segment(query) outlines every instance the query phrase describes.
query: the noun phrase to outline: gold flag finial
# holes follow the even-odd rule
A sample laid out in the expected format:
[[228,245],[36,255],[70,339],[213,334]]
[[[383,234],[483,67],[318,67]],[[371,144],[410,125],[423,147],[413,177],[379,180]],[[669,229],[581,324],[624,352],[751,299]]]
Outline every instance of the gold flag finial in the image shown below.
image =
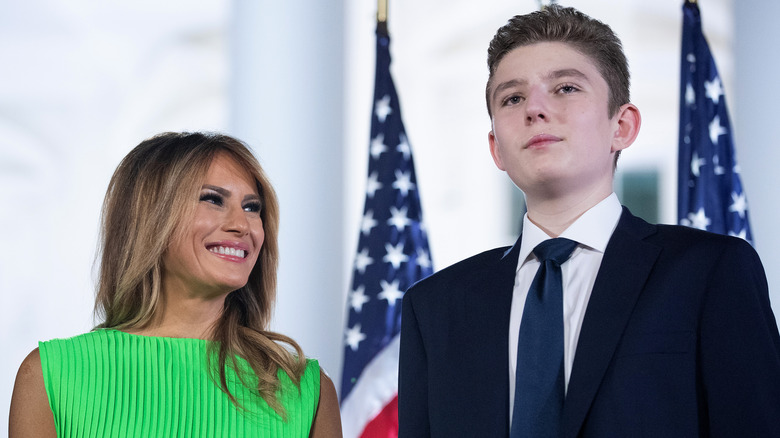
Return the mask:
[[378,0],[377,13],[377,23],[386,23],[388,16],[388,0]]

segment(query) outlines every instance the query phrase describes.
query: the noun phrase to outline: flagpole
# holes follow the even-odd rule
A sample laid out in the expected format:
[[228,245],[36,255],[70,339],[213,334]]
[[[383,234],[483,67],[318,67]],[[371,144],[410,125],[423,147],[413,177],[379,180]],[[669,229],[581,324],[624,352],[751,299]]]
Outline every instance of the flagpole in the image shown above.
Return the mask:
[[382,34],[387,35],[388,33],[387,29],[388,9],[388,4],[389,0],[377,0],[377,28]]

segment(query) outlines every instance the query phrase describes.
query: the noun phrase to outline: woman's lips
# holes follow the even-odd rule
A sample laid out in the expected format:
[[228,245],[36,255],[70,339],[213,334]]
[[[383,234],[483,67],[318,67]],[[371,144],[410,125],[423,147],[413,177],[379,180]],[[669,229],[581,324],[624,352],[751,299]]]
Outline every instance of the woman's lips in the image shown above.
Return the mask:
[[206,249],[216,255],[231,258],[245,259],[249,254],[250,247],[246,243],[240,242],[220,241],[222,242],[214,242],[206,245]]

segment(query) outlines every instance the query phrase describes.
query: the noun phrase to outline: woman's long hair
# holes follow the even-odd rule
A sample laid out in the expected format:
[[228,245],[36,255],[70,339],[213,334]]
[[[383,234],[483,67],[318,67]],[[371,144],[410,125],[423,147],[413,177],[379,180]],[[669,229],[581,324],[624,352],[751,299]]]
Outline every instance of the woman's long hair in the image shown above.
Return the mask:
[[[275,192],[257,160],[242,142],[226,135],[206,133],[163,133],[142,142],[124,158],[112,176],[103,204],[99,258],[100,262],[95,311],[104,321],[95,328],[131,329],[147,327],[161,311],[162,293],[163,257],[170,243],[180,237],[187,228],[197,205],[198,196],[210,164],[219,153],[228,155],[255,179],[262,202],[261,215],[265,237],[258,259],[245,286],[227,295],[221,316],[213,328],[210,358],[214,359],[212,369],[220,387],[236,405],[241,406],[227,387],[226,365],[233,367],[244,384],[255,379],[246,379],[236,357],[244,358],[257,376],[259,395],[276,411],[284,415],[284,410],[275,396],[280,384],[277,374],[281,368],[297,385],[307,365],[301,347],[290,338],[267,330],[276,297],[276,275],[278,263],[278,242],[279,210]],[[279,343],[286,343],[294,349],[294,355]]]

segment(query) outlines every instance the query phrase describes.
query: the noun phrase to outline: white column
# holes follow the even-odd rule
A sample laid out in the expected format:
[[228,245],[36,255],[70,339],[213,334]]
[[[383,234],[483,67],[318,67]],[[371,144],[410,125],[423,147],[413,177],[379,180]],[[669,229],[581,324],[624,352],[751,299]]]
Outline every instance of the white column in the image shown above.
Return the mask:
[[342,125],[343,73],[343,7],[341,1],[302,0],[298,1],[233,0],[231,32],[231,132],[252,146],[278,193],[281,211],[280,252],[281,256],[277,303],[272,329],[292,337],[299,342],[308,356],[317,358],[335,380],[341,375],[344,296],[342,254],[343,188]]
[[767,273],[770,289],[770,297],[776,317],[780,316],[780,226],[780,198],[777,191],[780,186],[780,136],[775,129],[779,116],[776,101],[776,91],[771,87],[780,65],[777,55],[780,27],[777,22],[780,15],[780,2],[773,0],[758,0],[750,2],[734,2],[735,34],[736,96],[734,111],[737,159],[742,171],[742,177],[748,199],[754,241]]

